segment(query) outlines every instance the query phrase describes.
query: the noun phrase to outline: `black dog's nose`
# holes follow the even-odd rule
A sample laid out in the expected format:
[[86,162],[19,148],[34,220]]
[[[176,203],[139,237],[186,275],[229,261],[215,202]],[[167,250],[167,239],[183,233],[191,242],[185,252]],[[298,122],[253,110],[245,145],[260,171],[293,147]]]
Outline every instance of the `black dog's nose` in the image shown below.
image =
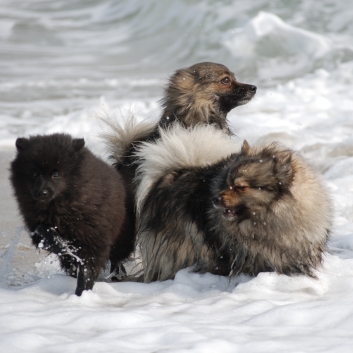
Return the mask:
[[50,193],[48,189],[40,189],[37,194],[37,197],[40,199],[45,199],[49,197]]
[[250,85],[249,90],[255,93],[257,91],[257,87],[253,85]]

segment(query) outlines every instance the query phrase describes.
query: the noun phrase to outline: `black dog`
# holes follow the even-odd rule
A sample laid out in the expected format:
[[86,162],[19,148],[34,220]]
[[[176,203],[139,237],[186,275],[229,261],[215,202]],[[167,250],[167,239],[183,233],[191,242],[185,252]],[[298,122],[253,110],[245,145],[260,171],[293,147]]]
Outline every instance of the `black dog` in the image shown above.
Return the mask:
[[100,270],[105,267],[107,261],[111,260],[111,271],[118,271],[120,261],[126,259],[134,249],[133,216],[126,214],[125,200],[126,196],[125,187],[121,177],[117,171],[93,155],[84,145],[84,139],[74,139],[66,134],[43,135],[27,138],[18,138],[16,142],[17,152],[15,160],[11,163],[10,178],[20,211],[27,227],[32,233],[32,243],[38,247],[46,249],[59,255],[61,265],[68,275],[78,276],[76,294],[81,295],[83,290],[92,289]]
[[167,132],[161,131],[161,139],[154,143],[144,143],[137,154],[141,161],[137,171],[138,188],[136,193],[139,224],[137,238],[140,247],[144,270],[143,281],[172,279],[180,269],[195,265],[198,271],[224,275],[244,273],[254,275],[264,271],[273,271],[283,274],[303,274],[311,276],[321,263],[331,225],[332,211],[328,194],[319,177],[298,154],[274,144],[257,150],[252,148],[245,142],[240,152],[233,139],[211,126],[201,126],[191,129],[175,126]]

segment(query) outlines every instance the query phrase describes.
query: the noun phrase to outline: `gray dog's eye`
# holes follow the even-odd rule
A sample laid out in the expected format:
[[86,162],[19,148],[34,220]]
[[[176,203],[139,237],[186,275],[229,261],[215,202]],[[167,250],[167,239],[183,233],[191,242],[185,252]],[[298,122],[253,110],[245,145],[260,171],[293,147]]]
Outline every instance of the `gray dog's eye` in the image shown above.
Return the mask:
[[229,85],[230,83],[231,82],[229,77],[226,77],[224,78],[220,81],[224,84]]
[[60,176],[60,172],[56,171],[55,173],[54,171],[52,176],[55,178],[61,177]]

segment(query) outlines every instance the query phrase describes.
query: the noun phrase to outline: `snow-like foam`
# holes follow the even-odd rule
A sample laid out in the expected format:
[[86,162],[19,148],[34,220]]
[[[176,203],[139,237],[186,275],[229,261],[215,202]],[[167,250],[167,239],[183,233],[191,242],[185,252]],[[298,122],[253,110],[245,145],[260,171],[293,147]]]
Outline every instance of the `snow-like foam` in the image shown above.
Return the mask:
[[[20,221],[8,231],[7,212],[1,212],[0,235],[0,352],[167,352],[322,352],[347,353],[352,351],[353,283],[353,89],[352,7],[348,0],[328,0],[228,2],[209,0],[196,1],[178,0],[173,2],[100,0],[95,2],[35,2],[3,1],[0,8],[5,17],[0,24],[1,63],[0,102],[0,150],[14,150],[15,137],[56,132],[67,132],[86,139],[87,145],[98,155],[107,157],[106,147],[99,136],[104,129],[95,114],[109,105],[119,120],[126,110],[133,110],[136,117],[157,119],[161,114],[157,101],[162,97],[162,87],[174,70],[203,61],[220,62],[229,67],[240,81],[257,85],[259,91],[249,104],[235,109],[228,115],[234,134],[252,144],[278,141],[304,155],[322,174],[330,189],[334,203],[334,226],[323,265],[317,272],[318,279],[280,276],[274,273],[262,273],[254,278],[242,275],[231,279],[207,274],[192,273],[190,268],[178,272],[174,280],[151,283],[107,283],[103,272],[92,290],[79,297],[74,295],[76,280],[63,274],[54,255],[44,259],[25,243],[26,232],[15,233]],[[6,156],[2,161],[4,179],[0,185],[4,194],[9,190],[6,171],[9,161]],[[37,265],[29,264],[23,254],[31,253]],[[11,206],[1,200],[3,210]]]
[[318,61],[330,51],[331,44],[329,39],[317,34],[288,24],[283,21],[276,15],[262,11],[247,23],[244,27],[231,30],[224,35],[223,43],[242,66],[249,65],[249,61],[252,62],[257,73],[260,78],[265,79],[291,77],[311,71],[316,65]]

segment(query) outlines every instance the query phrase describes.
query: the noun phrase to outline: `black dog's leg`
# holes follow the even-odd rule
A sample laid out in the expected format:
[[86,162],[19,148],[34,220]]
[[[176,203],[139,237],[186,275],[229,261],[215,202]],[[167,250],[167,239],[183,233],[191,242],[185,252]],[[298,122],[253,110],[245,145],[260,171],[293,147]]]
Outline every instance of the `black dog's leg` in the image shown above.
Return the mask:
[[58,255],[61,261],[61,264],[67,273],[75,278],[77,273],[77,286],[75,292],[76,296],[80,296],[84,290],[92,290],[96,276],[91,266],[84,263],[84,261],[77,256],[78,249],[73,246],[70,242],[63,239],[56,232],[55,228],[50,227],[40,224],[36,229],[33,236],[39,237],[42,239],[37,244],[42,244],[42,248]]
[[59,240],[55,230],[54,228],[48,227],[43,224],[39,224],[36,229],[32,234],[32,238],[33,242],[38,248],[43,248],[41,249],[47,250],[53,253],[58,254],[62,253],[64,246]]
[[72,277],[77,278],[78,267],[78,263],[72,256],[68,255],[60,255],[62,256],[58,256],[60,261],[61,267],[65,272],[68,275]]
[[60,258],[61,266],[65,271],[69,275],[76,278],[77,276],[77,271],[78,263],[83,262],[77,255],[78,250],[68,241],[63,239],[57,232],[55,228],[46,226],[40,223],[32,234],[33,243],[37,245],[37,247],[41,248],[55,254]]
[[82,292],[85,290],[91,290],[93,287],[95,278],[94,271],[89,267],[91,266],[87,266],[80,264],[79,264],[77,280],[77,285],[75,293],[77,296],[81,296]]

